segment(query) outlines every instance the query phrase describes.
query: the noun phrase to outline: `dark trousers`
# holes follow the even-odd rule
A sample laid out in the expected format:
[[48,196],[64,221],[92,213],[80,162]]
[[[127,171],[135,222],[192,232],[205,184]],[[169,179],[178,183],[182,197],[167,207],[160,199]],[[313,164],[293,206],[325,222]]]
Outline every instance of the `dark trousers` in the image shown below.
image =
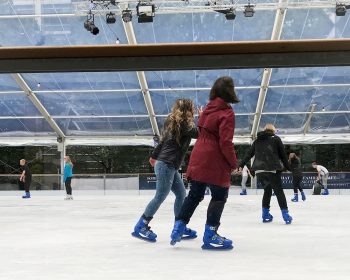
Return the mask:
[[32,179],[31,177],[25,177],[24,187],[25,191],[25,192],[29,192],[30,191],[30,187]]
[[72,195],[72,190],[71,183],[72,177],[68,177],[65,182],[65,186],[67,195]]
[[302,175],[297,175],[299,176],[293,176],[293,183],[294,193],[297,194],[299,189],[300,192],[303,192],[303,190],[301,186],[302,179]]
[[180,212],[176,219],[177,220],[183,220],[187,224],[192,216],[195,210],[199,204],[204,198],[205,191],[208,186],[211,192],[212,197],[207,210],[207,217],[206,224],[213,226],[219,226],[221,217],[228,195],[228,188],[208,184],[196,181],[190,181],[191,185],[189,194],[185,199]]
[[287,204],[286,198],[282,187],[281,174],[281,172],[274,173],[268,172],[262,172],[264,173],[259,173],[257,174],[257,178],[262,185],[264,189],[264,193],[262,201],[262,207],[265,208],[270,208],[270,203],[272,194],[272,190],[273,190],[277,198],[280,209],[288,209]]

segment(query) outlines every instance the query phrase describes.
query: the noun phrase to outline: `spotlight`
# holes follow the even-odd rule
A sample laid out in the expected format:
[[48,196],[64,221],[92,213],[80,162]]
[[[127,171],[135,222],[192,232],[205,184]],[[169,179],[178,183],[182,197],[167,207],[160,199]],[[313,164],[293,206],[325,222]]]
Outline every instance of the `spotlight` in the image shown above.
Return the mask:
[[97,35],[99,33],[99,29],[95,26],[93,21],[89,20],[87,20],[84,22],[84,26],[86,30],[91,32],[93,35]]
[[337,3],[336,6],[336,15],[339,16],[345,16],[347,8],[348,9],[350,9],[350,5],[340,4],[342,3]]
[[124,10],[122,12],[122,19],[125,23],[133,21],[132,20],[132,11],[128,9]]
[[153,22],[153,18],[155,15],[155,7],[154,5],[147,2],[139,2],[136,7],[137,8],[138,22],[138,23],[142,23]]
[[114,13],[110,12],[111,13],[106,14],[106,23],[109,24],[114,24],[116,21],[116,17]]
[[227,10],[227,13],[226,11],[225,16],[226,20],[234,20],[236,18],[236,14],[234,9],[230,8],[232,9]]
[[226,20],[234,20],[236,17],[236,13],[234,9],[232,8],[224,10],[215,10],[215,11],[220,13],[225,14]]
[[254,5],[251,5],[249,2],[247,6],[246,4],[244,7],[244,16],[247,17],[253,17],[255,12],[254,9]]

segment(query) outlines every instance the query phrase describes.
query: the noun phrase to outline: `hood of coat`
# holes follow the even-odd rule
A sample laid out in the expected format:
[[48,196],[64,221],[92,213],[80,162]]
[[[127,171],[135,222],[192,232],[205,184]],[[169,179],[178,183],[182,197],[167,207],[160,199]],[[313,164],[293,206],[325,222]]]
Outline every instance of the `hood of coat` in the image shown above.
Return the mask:
[[262,131],[257,133],[257,139],[262,140],[268,139],[270,137],[275,135],[272,131],[268,131],[269,130],[265,131]]
[[207,115],[212,113],[218,111],[225,109],[231,108],[231,106],[227,104],[224,100],[218,97],[214,99],[209,101],[209,102],[206,106],[203,112],[204,115]]
[[219,114],[226,114],[227,112],[231,112],[233,111],[231,106],[227,104],[224,100],[218,97],[214,99],[209,101],[200,117],[198,122],[198,126],[207,128],[216,126],[216,119],[212,119],[209,115],[213,113],[219,112]]

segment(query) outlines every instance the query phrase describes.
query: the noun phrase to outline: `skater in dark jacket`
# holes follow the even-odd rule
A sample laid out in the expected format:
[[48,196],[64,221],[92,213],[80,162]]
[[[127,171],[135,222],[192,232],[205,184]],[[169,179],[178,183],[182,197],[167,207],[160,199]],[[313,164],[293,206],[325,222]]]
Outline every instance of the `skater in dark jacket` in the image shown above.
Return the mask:
[[189,180],[191,185],[189,193],[176,220],[171,236],[171,245],[174,245],[181,240],[182,235],[196,208],[203,199],[207,186],[211,192],[211,199],[207,211],[207,216],[202,249],[233,249],[232,241],[220,236],[217,232],[220,222],[221,217],[228,195],[230,184],[231,173],[236,167],[236,156],[234,148],[233,140],[235,125],[235,115],[230,103],[238,103],[239,101],[235,94],[233,81],[231,77],[221,77],[215,81],[210,93],[210,100],[198,121],[199,135],[191,155],[189,164],[186,175]]
[[29,168],[28,164],[26,164],[26,160],[25,159],[21,159],[20,162],[20,171],[21,169],[20,182],[24,183],[23,184],[25,189],[25,194],[21,197],[25,199],[31,198],[30,193],[30,187],[32,179],[32,175]]
[[[175,195],[174,211],[175,217],[178,215],[184,200],[186,193],[183,181],[178,171],[184,159],[192,138],[198,138],[198,130],[194,123],[194,115],[195,111],[193,102],[189,99],[178,99],[173,106],[172,111],[168,116],[164,124],[163,135],[162,139],[154,150],[150,159],[150,164],[154,167],[157,179],[156,188],[156,193],[154,197],[147,206],[143,214],[137,223],[134,228],[133,236],[151,242],[155,242],[157,235],[149,228],[149,223],[171,190]],[[184,238],[197,238],[196,232],[186,227],[184,234]]]
[[254,156],[255,156],[252,168],[254,170],[258,180],[264,189],[264,193],[262,203],[262,216],[263,222],[271,222],[273,218],[269,211],[270,207],[270,202],[273,190],[277,198],[280,208],[282,212],[282,216],[287,225],[292,222],[292,217],[289,215],[286,198],[282,186],[281,173],[284,168],[291,170],[286,153],[285,152],[284,146],[280,138],[275,133],[276,130],[273,124],[266,124],[264,131],[258,132],[257,137],[239,165],[241,170],[248,161]]
[[294,198],[290,200],[293,202],[298,202],[298,190],[300,191],[303,202],[307,199],[301,186],[301,184],[303,177],[301,167],[301,163],[299,157],[294,153],[290,153],[289,156],[289,162],[291,167],[293,184],[294,194]]

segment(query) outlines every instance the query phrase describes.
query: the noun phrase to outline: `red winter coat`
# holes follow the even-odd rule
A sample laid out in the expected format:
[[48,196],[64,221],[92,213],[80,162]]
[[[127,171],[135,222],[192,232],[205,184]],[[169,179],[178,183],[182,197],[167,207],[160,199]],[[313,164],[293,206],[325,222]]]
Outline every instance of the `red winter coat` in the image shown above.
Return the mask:
[[235,124],[235,116],[231,106],[227,105],[221,98],[216,98],[209,102],[199,119],[198,123],[199,131],[199,136],[194,146],[187,171],[187,177],[191,180],[199,181],[205,183],[229,188],[230,186],[231,171],[236,168],[237,164],[236,156],[233,143],[233,139]]

